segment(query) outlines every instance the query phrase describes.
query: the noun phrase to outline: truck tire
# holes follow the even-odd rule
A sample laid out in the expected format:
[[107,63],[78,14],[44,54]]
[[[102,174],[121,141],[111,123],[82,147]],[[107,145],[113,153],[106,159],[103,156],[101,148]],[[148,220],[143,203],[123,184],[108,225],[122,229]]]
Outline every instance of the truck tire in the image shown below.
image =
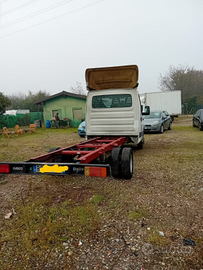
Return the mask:
[[121,161],[121,155],[122,149],[119,147],[115,148],[113,148],[111,155],[111,172],[113,177],[116,178],[120,178],[122,177],[120,161]]
[[133,174],[133,153],[131,148],[123,148],[121,158],[121,165],[122,177],[125,179],[131,179]]

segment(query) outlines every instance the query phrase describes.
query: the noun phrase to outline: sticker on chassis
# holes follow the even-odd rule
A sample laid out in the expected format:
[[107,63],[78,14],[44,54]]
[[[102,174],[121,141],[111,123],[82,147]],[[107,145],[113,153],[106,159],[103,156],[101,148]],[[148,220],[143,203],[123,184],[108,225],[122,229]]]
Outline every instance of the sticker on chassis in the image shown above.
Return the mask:
[[66,173],[64,172],[68,171],[69,167],[67,166],[59,166],[56,164],[52,166],[47,165],[45,164],[44,166],[38,165],[33,166],[33,172],[42,173]]

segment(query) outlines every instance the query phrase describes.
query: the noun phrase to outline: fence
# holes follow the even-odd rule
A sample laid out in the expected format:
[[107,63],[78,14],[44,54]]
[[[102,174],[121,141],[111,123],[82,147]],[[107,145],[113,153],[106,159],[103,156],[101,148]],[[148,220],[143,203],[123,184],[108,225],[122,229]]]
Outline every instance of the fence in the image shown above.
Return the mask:
[[43,123],[43,113],[41,112],[31,112],[28,114],[17,114],[16,116],[10,115],[0,115],[0,128],[4,127],[11,128],[12,128],[16,125],[22,126],[26,126],[34,123],[35,120],[41,120]]
[[188,103],[184,103],[182,106],[182,114],[195,114],[197,110],[202,109],[203,109],[203,104],[197,104],[193,106],[189,106],[189,105]]

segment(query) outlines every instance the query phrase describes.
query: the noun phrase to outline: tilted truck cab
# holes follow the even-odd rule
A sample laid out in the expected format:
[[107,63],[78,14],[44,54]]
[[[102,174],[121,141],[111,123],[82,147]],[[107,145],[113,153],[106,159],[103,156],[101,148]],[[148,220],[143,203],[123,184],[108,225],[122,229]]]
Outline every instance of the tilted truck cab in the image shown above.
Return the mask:
[[95,68],[86,70],[86,80],[88,92],[86,106],[86,135],[88,139],[99,136],[123,136],[128,137],[131,142],[138,144],[144,142],[143,135],[142,116],[140,99],[138,91],[138,67],[135,65],[126,66],[105,68]]

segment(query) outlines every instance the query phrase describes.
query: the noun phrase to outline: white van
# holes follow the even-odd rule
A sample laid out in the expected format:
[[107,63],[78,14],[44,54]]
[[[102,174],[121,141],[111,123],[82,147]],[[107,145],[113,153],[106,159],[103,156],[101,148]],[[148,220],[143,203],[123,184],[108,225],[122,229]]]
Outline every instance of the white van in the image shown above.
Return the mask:
[[117,136],[128,137],[130,142],[134,142],[141,148],[143,147],[144,139],[144,134],[142,122],[142,114],[149,114],[149,112],[145,113],[141,113],[141,106],[139,94],[137,90],[138,84],[138,67],[134,64],[129,66],[125,66],[102,68],[86,69],[86,80],[88,92],[86,106],[86,135],[87,139],[99,136]]

